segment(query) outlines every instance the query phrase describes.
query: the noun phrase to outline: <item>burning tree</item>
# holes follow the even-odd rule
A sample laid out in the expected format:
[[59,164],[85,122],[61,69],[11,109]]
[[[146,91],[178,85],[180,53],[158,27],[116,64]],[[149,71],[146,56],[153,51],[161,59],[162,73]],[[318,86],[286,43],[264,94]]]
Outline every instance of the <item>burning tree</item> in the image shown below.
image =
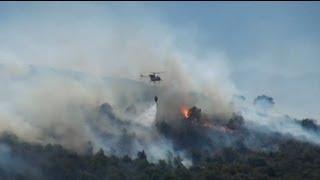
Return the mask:
[[193,121],[200,121],[201,117],[201,109],[196,107],[197,106],[193,106],[193,107],[189,109],[185,108],[182,108],[182,112],[184,116],[185,119]]

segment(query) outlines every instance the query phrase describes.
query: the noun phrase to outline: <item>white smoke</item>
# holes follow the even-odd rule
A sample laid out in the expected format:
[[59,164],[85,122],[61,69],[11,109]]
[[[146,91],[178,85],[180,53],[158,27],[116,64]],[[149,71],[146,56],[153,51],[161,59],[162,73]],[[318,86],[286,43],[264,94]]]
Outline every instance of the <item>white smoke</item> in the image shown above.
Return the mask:
[[320,146],[320,134],[314,131],[305,128],[299,124],[297,120],[288,116],[281,112],[276,108],[271,108],[269,104],[264,104],[269,102],[262,102],[266,109],[261,109],[261,104],[254,105],[247,100],[243,100],[235,104],[236,110],[244,117],[246,126],[249,128],[263,132],[270,133],[270,132],[274,133],[278,133],[282,135],[290,137],[302,141],[306,141]]
[[[199,53],[195,50],[186,50],[181,44],[192,44],[193,34],[187,33],[191,38],[179,43],[180,33],[165,24],[159,18],[142,16],[138,18],[131,18],[117,17],[109,8],[105,9],[92,6],[87,9],[80,8],[72,11],[68,8],[59,9],[45,6],[42,10],[32,9],[33,16],[24,15],[12,17],[11,22],[4,28],[0,28],[0,85],[0,132],[9,131],[15,133],[20,138],[29,142],[48,143],[60,143],[66,148],[81,152],[85,150],[88,142],[92,142],[95,151],[102,147],[107,153],[119,155],[127,154],[134,156],[139,150],[145,150],[152,161],[168,157],[168,152],[183,156],[184,152],[177,152],[170,141],[159,134],[154,127],[154,122],[157,114],[176,117],[182,104],[199,106],[205,112],[228,118],[232,114],[233,110],[229,103],[233,94],[238,93],[236,88],[230,79],[228,56],[221,52]],[[290,134],[299,139],[305,138],[309,141],[318,143],[317,137],[276,116],[272,113],[265,117],[257,115],[255,109],[247,106],[248,111],[243,114],[247,122],[254,124],[272,131]],[[113,77],[119,82],[120,78],[138,80],[140,73],[164,70],[162,85],[151,87],[146,85],[135,87],[126,80],[123,85],[116,86],[104,80],[107,75]],[[100,105],[106,102],[110,103],[120,123],[113,123],[111,119],[100,118],[98,111]],[[133,104],[137,106],[138,112],[133,116],[127,116],[124,109]],[[154,94],[159,96],[159,106],[154,105],[150,106],[144,104],[153,102]],[[192,99],[189,92],[195,92],[205,97]],[[27,7],[26,12],[32,12]]]
[[[2,87],[0,91],[0,132],[9,131],[14,133],[20,138],[29,142],[48,143],[60,143],[66,148],[82,153],[90,141],[95,149],[104,148],[107,152],[122,155],[126,151],[116,149],[121,141],[129,135],[132,151],[128,152],[133,156],[138,150],[144,149],[156,159],[165,158],[167,152],[176,153],[169,141],[158,134],[153,127],[155,116],[158,112],[155,105],[148,108],[140,108],[136,115],[129,118],[123,113],[126,107],[133,104],[137,106],[146,107],[142,101],[149,97],[151,102],[156,94],[148,95],[144,94],[149,87],[134,87],[130,85],[116,86],[105,81],[105,76],[137,80],[140,74],[152,71],[166,71],[160,87],[153,87],[153,92],[159,94],[161,104],[161,112],[174,110],[171,105],[174,100],[172,95],[181,93],[181,98],[188,97],[188,93],[194,91],[208,96],[207,101],[198,101],[199,104],[209,112],[227,115],[232,111],[228,105],[227,100],[235,89],[229,79],[226,61],[227,57],[215,52],[200,57],[196,52],[186,52],[183,46],[178,45],[180,33],[171,28],[155,17],[145,18],[116,17],[111,8],[100,8],[91,4],[89,9],[78,6],[71,11],[69,7],[46,6],[36,9],[27,6],[23,7],[24,11],[19,13],[32,11],[32,15],[21,15],[9,14],[12,18],[5,28],[0,29],[0,83]],[[110,103],[119,119],[129,121],[133,125],[127,126],[125,134],[122,126],[115,124],[110,120],[99,120],[98,109],[101,104],[106,102]],[[92,129],[93,125],[100,128],[101,133],[112,135],[113,138],[103,137]]]

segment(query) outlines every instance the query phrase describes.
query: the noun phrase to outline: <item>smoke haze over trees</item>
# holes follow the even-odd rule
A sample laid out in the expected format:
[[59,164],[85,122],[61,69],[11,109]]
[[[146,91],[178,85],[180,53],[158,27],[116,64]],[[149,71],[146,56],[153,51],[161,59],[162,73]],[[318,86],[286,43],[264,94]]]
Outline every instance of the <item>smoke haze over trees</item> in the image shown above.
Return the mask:
[[[319,73],[314,59],[318,56],[317,46],[304,39],[294,39],[294,43],[272,41],[279,33],[270,27],[270,42],[251,32],[254,39],[271,44],[299,44],[293,47],[285,46],[283,53],[267,53],[274,48],[266,48],[266,54],[261,53],[260,44],[247,37],[252,44],[257,44],[258,49],[252,49],[252,54],[238,54],[245,48],[243,44],[234,48],[226,46],[232,38],[240,40],[245,33],[231,22],[243,22],[238,26],[248,28],[251,21],[233,21],[223,12],[216,11],[227,20],[220,27],[221,19],[214,18],[220,32],[229,29],[224,41],[217,37],[218,31],[213,31],[208,39],[212,44],[204,41],[206,33],[199,29],[187,28],[203,22],[196,21],[200,16],[189,17],[191,25],[173,23],[183,16],[177,16],[167,19],[167,14],[157,15],[164,6],[155,7],[136,3],[129,5],[86,3],[73,4],[17,3],[0,3],[0,116],[0,179],[224,179],[283,179],[302,178],[319,179],[320,129],[317,112],[318,102],[309,96],[317,94],[316,90],[320,88],[319,82],[311,80]],[[153,84],[138,76],[154,71],[164,71],[161,83]],[[299,79],[307,73],[314,75],[306,81],[293,81],[302,87],[293,93],[294,86],[281,86],[278,80],[283,80],[285,85],[292,83],[292,79]],[[283,106],[296,99],[308,103],[300,104],[301,110],[294,105]],[[264,29],[264,23],[254,24],[251,29]],[[173,4],[162,11],[172,14]],[[308,57],[305,64],[295,57]],[[241,14],[240,20],[248,14],[239,13],[240,7],[234,14]],[[319,11],[309,7],[311,13],[316,11],[315,20]],[[230,11],[225,5],[219,5],[223,10]],[[264,11],[256,17],[264,19]],[[294,57],[288,66],[287,57]],[[286,93],[278,93],[280,87]],[[190,5],[186,5],[185,10],[189,11]],[[251,62],[250,57],[258,60]]]

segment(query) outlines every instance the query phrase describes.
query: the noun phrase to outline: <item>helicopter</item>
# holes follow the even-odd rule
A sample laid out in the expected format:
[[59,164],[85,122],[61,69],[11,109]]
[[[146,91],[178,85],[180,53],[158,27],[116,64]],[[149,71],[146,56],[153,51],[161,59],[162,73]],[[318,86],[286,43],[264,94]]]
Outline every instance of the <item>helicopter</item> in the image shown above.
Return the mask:
[[147,75],[145,75],[141,74],[140,76],[141,78],[145,77],[149,77],[151,82],[156,83],[156,82],[160,82],[162,80],[160,76],[158,75],[161,73],[165,73],[163,72],[151,72]]

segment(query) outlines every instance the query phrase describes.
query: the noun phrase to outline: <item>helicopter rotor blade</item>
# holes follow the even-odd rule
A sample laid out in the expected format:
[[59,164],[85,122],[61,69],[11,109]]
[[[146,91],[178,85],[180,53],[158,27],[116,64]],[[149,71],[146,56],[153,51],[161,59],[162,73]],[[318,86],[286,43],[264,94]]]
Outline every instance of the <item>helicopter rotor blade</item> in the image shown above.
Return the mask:
[[149,73],[156,74],[160,74],[165,72],[166,71],[161,71],[159,72],[151,72]]

